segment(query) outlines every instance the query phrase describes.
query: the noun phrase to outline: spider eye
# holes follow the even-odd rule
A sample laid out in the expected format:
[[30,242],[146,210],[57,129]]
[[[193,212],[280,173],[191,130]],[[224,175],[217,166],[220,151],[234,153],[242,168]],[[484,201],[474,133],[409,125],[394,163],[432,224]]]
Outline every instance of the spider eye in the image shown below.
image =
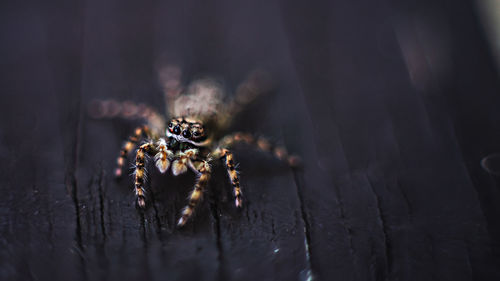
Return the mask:
[[180,134],[180,126],[178,125],[176,125],[173,130],[174,133],[176,134]]
[[171,121],[168,125],[169,128],[172,128],[173,124]]
[[182,137],[189,138],[191,137],[191,132],[188,130],[184,130],[182,134],[184,136]]
[[194,133],[193,131],[193,136],[197,137],[201,135],[200,134],[199,131],[195,131]]

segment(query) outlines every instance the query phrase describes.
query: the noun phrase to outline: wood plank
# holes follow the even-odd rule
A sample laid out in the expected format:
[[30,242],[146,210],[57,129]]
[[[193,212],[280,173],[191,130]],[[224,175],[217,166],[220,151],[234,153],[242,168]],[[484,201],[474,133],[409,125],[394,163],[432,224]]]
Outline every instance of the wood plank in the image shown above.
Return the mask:
[[[302,119],[300,135],[309,137],[314,143],[305,147],[304,202],[311,221],[311,259],[313,272],[323,279],[338,275],[343,280],[401,279],[410,280],[434,279],[467,280],[480,277],[496,279],[491,267],[495,256],[490,249],[493,243],[482,206],[455,138],[454,124],[446,102],[431,94],[438,94],[431,84],[419,85],[408,79],[427,77],[426,69],[405,60],[402,53],[398,53],[398,43],[405,46],[390,30],[395,24],[407,24],[389,8],[364,3],[364,13],[352,6],[339,1],[330,4],[284,7],[286,24],[292,45],[291,54],[302,89],[310,119]],[[304,23],[307,16],[312,14],[327,20],[328,24],[321,20]],[[415,56],[424,55],[418,47],[410,55]],[[312,68],[322,69],[321,74],[309,72]],[[408,73],[405,67],[422,73]],[[416,33],[403,34],[413,39]],[[479,158],[473,166],[478,168]],[[360,16],[364,24],[358,24]],[[417,83],[433,83],[425,80]],[[389,58],[387,51],[393,51]]]
[[[337,1],[306,4],[262,1],[243,3],[151,2],[115,1],[86,1],[37,5],[2,4],[0,28],[2,58],[0,85],[3,100],[0,104],[0,190],[5,198],[0,203],[0,280],[135,280],[139,279],[164,280],[400,280],[497,280],[500,274],[498,267],[498,179],[479,166],[482,157],[498,151],[498,78],[469,3],[448,7],[442,3],[387,3],[383,5]],[[247,73],[257,67],[266,67],[275,73],[276,90],[246,110],[232,129],[268,135],[303,157],[304,169],[292,170],[276,160],[243,144],[234,149],[236,159],[240,164],[245,206],[242,210],[235,209],[225,171],[217,166],[204,200],[193,220],[182,230],[174,226],[195,178],[192,172],[176,178],[153,171],[150,177],[152,206],[144,212],[136,211],[130,177],[116,181],[111,174],[121,143],[136,125],[122,120],[92,120],[86,113],[86,106],[94,99],[109,98],[149,103],[162,110],[162,93],[155,74],[165,61],[182,65],[186,80],[210,73],[223,77],[228,90],[234,89]],[[448,68],[434,68],[453,62]]]

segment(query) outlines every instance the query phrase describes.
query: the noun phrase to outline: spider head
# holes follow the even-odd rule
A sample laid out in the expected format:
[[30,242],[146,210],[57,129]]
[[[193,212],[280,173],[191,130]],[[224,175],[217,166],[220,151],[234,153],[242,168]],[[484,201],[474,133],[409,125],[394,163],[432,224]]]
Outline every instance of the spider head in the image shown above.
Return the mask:
[[168,124],[166,131],[166,136],[174,138],[178,141],[183,142],[187,142],[191,143],[195,145],[200,145],[207,139],[207,135],[204,127],[202,122],[198,120],[188,118],[179,117],[175,118],[172,118]]

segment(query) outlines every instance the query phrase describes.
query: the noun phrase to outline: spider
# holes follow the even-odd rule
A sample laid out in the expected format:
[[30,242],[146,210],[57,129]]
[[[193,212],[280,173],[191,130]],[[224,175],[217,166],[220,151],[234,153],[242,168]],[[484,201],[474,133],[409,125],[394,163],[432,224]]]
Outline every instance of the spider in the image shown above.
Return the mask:
[[297,156],[290,156],[284,147],[274,145],[264,137],[255,137],[250,134],[240,132],[224,135],[235,115],[258,95],[270,89],[268,81],[263,72],[254,72],[240,85],[233,99],[228,102],[224,101],[220,85],[213,80],[207,79],[195,80],[184,90],[180,84],[180,71],[178,67],[170,66],[163,69],[159,74],[166,97],[168,115],[172,116],[167,123],[163,116],[144,104],[136,105],[130,102],[100,101],[92,103],[90,109],[93,117],[124,117],[130,119],[145,119],[146,123],[136,128],[134,134],[125,141],[118,158],[115,176],[120,177],[128,155],[135,150],[135,164],[133,168],[134,187],[137,207],[144,209],[147,205],[145,183],[147,162],[151,159],[161,174],[166,173],[170,169],[175,177],[190,169],[198,176],[193,189],[189,194],[187,206],[183,210],[177,224],[180,228],[191,218],[197,205],[202,199],[203,194],[211,176],[212,166],[216,160],[221,160],[227,171],[233,189],[234,203],[237,208],[242,208],[242,191],[237,166],[231,148],[236,144],[242,142],[253,146],[262,151],[268,152],[292,166],[297,166],[299,160]]

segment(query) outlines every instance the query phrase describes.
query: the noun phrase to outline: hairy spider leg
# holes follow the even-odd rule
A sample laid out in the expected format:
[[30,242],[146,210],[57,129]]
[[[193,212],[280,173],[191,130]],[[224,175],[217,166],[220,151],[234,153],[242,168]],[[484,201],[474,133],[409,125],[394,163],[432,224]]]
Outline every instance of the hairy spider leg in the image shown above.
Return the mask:
[[149,126],[153,133],[157,134],[164,131],[165,121],[164,117],[153,108],[145,104],[141,103],[137,104],[131,101],[124,101],[122,102],[111,99],[109,100],[95,100],[90,103],[88,109],[88,113],[92,118],[101,119],[121,118],[131,120],[145,120]]
[[160,68],[159,73],[159,81],[163,89],[164,95],[164,99],[166,106],[168,112],[173,113],[175,105],[175,99],[181,94],[183,90],[182,79],[182,69],[178,66],[174,64],[169,64]]
[[137,145],[143,135],[149,138],[151,133],[148,126],[146,125],[142,125],[144,126],[137,127],[135,130],[133,135],[129,136],[128,140],[124,143],[121,150],[120,149],[120,154],[117,160],[117,168],[115,169],[115,173],[114,173],[116,177],[121,177],[123,173],[123,167],[125,163],[126,159],[128,155]]
[[178,222],[179,227],[183,226],[187,222],[194,212],[195,208],[202,198],[203,192],[209,181],[211,173],[211,169],[209,164],[206,160],[195,161],[200,163],[196,165],[189,159],[189,167],[198,174],[198,178],[194,187],[193,191],[190,193],[189,198],[188,205],[183,209],[181,217]]
[[155,146],[153,142],[149,142],[140,146],[137,150],[136,155],[135,170],[134,174],[135,178],[135,191],[137,199],[138,206],[144,209],[146,205],[145,200],[145,187],[144,189],[146,175],[146,171],[145,167],[146,161],[146,154],[150,155],[154,155],[156,152]]
[[239,176],[237,171],[235,165],[232,152],[225,148],[221,148],[223,149],[218,149],[215,154],[219,156],[220,156],[221,160],[223,158],[225,159],[224,163],[226,167],[230,181],[233,187],[233,191],[235,198],[235,206],[238,207],[242,207],[241,190]]
[[157,152],[154,158],[156,166],[161,173],[165,173],[165,171],[169,168],[170,164],[170,160],[174,155],[174,153],[168,149],[165,139],[161,138],[160,138],[158,142],[157,148]]
[[[184,151],[179,151],[176,156],[177,159],[172,163],[172,172],[174,176],[177,176],[186,172],[188,167],[190,164],[190,160],[195,158],[198,155],[199,151],[198,149],[188,149]],[[195,168],[194,170],[196,172],[197,172]]]
[[287,151],[283,146],[275,145],[265,137],[255,137],[247,133],[238,132],[225,137],[219,142],[219,146],[229,148],[238,143],[245,143],[267,153],[270,153],[274,156],[280,160],[285,162],[292,167],[296,167],[300,165],[300,158],[295,155],[289,155]]
[[227,103],[228,113],[229,116],[234,116],[241,112],[243,109],[253,102],[260,96],[272,90],[273,86],[271,80],[271,78],[267,72],[260,70],[251,72],[238,86],[234,98]]

